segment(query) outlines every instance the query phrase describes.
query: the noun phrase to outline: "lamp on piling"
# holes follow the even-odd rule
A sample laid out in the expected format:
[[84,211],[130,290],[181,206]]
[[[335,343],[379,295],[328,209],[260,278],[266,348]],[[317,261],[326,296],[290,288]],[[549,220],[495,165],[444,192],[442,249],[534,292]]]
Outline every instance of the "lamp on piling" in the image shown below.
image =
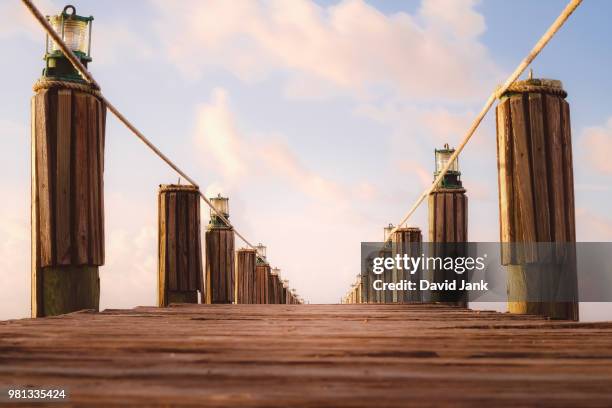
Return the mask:
[[[67,5],[60,14],[46,17],[52,27],[60,36],[64,42],[85,66],[92,60],[90,55],[92,22],[94,18],[91,16],[87,17],[81,16],[76,14],[76,8],[71,5]],[[46,45],[46,50],[44,58],[46,63],[43,73],[43,77],[51,77],[67,81],[85,82],[84,80],[63,53],[56,42],[47,34]]]
[[267,247],[261,243],[258,243],[255,248],[256,248],[257,253],[258,257],[260,260],[265,262],[266,260],[266,253]]
[[[445,188],[462,188],[462,183],[460,178],[461,174],[458,164],[458,158],[453,161],[453,162],[440,183],[440,187]],[[455,150],[454,148],[449,148],[448,142],[442,149],[435,149],[435,167],[434,178],[438,176],[450,159]]]
[[219,213],[229,220],[229,199],[218,194],[217,197],[210,198],[210,202],[215,210],[210,209],[210,224],[216,227],[226,227],[225,222],[219,217]]

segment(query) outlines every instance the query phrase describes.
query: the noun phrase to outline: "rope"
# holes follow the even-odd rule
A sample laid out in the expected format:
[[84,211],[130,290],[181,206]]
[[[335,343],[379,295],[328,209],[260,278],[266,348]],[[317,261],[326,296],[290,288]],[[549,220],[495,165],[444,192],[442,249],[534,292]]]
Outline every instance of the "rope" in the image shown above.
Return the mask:
[[501,98],[524,71],[539,54],[570,16],[582,2],[582,0],[571,0],[558,17],[538,41],[530,52],[517,67],[513,73],[508,77],[504,84],[496,89],[488,98],[479,114],[475,118],[463,139],[433,182],[428,188],[427,187],[397,225],[390,233],[385,243],[389,241],[398,228],[404,225],[424,200],[439,184],[449,169],[471,138],[496,99]]
[[90,84],[85,84],[77,82],[67,81],[53,80],[41,78],[33,85],[33,91],[37,92],[42,89],[57,88],[61,88],[74,90],[91,94],[99,98],[102,96],[100,90],[95,88]]
[[[48,34],[59,47],[64,54],[81,75],[94,89],[99,90],[100,87],[92,75],[71,50],[66,45],[62,39],[36,7],[31,0],[22,0],[23,3]],[[107,107],[115,116],[122,123],[151,150],[168,165],[182,177],[197,188],[198,184],[165,155],[116,108],[103,94],[99,93],[98,97],[105,103]],[[242,234],[237,231],[225,216],[213,206],[209,199],[199,190],[200,197],[227,226],[233,229],[234,233],[249,247],[256,250],[256,247],[249,242]],[[46,83],[51,86],[55,81],[41,81],[41,86]],[[75,86],[71,82],[69,86]]]

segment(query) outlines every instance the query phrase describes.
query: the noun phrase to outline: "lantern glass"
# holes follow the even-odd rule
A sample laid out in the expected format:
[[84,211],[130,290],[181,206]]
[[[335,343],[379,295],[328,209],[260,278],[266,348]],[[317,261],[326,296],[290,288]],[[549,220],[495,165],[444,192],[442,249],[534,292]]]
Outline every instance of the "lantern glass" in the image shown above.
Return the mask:
[[[449,150],[445,149],[443,150],[436,150],[435,154],[436,166],[436,171],[437,173],[441,172],[444,167],[449,161],[451,156],[454,152],[454,150]],[[458,172],[459,170],[458,164],[458,160],[456,158],[449,168],[449,171]]]
[[393,224],[390,223],[387,227],[384,228],[384,241],[387,241],[389,238],[391,233],[394,228]]
[[266,246],[260,243],[256,246],[257,254],[262,258],[266,258],[266,254],[267,250]]
[[[48,17],[49,23],[60,36],[70,50],[89,56],[90,40],[90,28],[91,20],[86,18],[79,17],[74,14],[74,7],[71,14],[67,14],[66,10],[62,14],[54,16]],[[57,43],[50,37],[48,37],[48,53],[52,53],[57,51],[61,52]]]
[[218,211],[214,211],[211,207],[210,211],[210,215],[213,216],[218,215],[219,212],[225,217],[229,216],[229,199],[226,197],[222,197],[219,193],[218,196],[210,199],[212,206]]
[[285,280],[282,281],[283,286],[284,288],[288,288],[289,281],[285,279]]

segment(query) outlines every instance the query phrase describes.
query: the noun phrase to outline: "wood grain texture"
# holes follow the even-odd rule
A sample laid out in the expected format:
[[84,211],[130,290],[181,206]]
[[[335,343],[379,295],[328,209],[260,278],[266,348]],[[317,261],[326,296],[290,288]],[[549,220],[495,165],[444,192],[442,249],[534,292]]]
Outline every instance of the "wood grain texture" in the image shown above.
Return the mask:
[[197,294],[201,287],[202,273],[202,252],[199,239],[200,232],[199,203],[199,191],[197,187],[186,185],[161,185],[158,194],[158,285],[158,306],[167,306],[172,299],[188,299],[196,304],[198,300]]
[[[103,148],[106,106],[93,95],[67,89],[53,88],[38,91],[32,100],[32,277],[32,316],[68,313],[86,307],[96,309],[99,298],[99,282],[97,266],[104,265]],[[48,282],[43,282],[46,273]]]
[[240,304],[251,304],[255,303],[255,287],[256,251],[249,248],[240,248],[236,253],[236,267],[235,271],[236,275],[235,281],[236,293],[236,302]]
[[65,89],[40,90],[34,97],[34,109],[32,113],[34,150],[36,169],[37,238],[40,249],[40,267],[75,266],[99,266],[104,264],[103,171],[103,133],[105,126],[105,106],[95,97],[89,94]]
[[[520,268],[532,268],[536,261],[541,263],[551,258],[551,250],[535,243],[552,242],[563,243],[575,241],[575,219],[569,106],[563,97],[544,92],[516,93],[504,98],[497,107],[497,131],[501,242],[506,243],[522,243],[520,247],[513,249],[508,245],[502,246],[502,262],[506,265],[514,265],[509,272],[509,299],[521,299],[521,293],[529,293],[532,299],[540,292],[542,298],[551,299],[544,294],[552,292],[563,277],[573,283],[577,278],[571,276],[575,268],[574,252],[565,245],[556,245],[552,262],[562,264],[567,262],[567,268],[560,274],[555,273],[546,284],[529,279],[529,274]],[[578,305],[565,302],[521,302],[513,301],[509,310],[518,313],[535,313],[557,318],[578,319]],[[540,265],[547,270],[547,265]],[[560,286],[567,287],[567,282]]]
[[[415,227],[407,227],[405,228],[398,228],[392,237],[393,252],[392,256],[394,257],[398,255],[402,256],[407,255],[411,257],[419,257],[422,253],[422,234],[420,229]],[[413,291],[397,291],[397,301],[401,303],[417,301],[422,301],[420,289]],[[398,271],[397,281],[406,280],[417,282],[423,277],[421,268],[413,273],[408,272],[404,270]]]
[[232,229],[225,228],[209,227],[205,234],[206,256],[205,260],[206,270],[206,303],[210,304],[223,303],[232,303],[234,299],[234,233]]
[[463,309],[439,305],[177,305],[164,309],[141,307],[130,310],[110,310],[100,313],[76,313],[51,319],[0,321],[0,382],[3,386],[28,384],[34,386],[62,385],[69,389],[72,406],[112,406],[120,404],[138,406],[282,407],[401,407],[412,406],[579,407],[610,406],[612,399],[612,323],[551,322],[542,318]]
[[255,288],[255,303],[259,304],[263,304],[267,303],[268,295],[268,288],[267,284],[270,268],[269,264],[262,262],[258,261],[256,265]]

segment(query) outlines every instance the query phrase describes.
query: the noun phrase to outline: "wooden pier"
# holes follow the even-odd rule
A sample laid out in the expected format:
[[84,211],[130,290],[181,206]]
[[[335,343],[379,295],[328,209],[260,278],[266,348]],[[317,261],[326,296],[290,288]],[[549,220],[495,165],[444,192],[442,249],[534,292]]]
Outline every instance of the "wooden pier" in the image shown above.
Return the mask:
[[72,404],[106,406],[110,404],[219,406],[236,407],[345,407],[466,406],[610,406],[612,399],[612,323],[583,323],[547,320],[540,317],[471,310],[435,304],[409,305],[210,305],[180,304],[166,308],[140,307],[130,310],[107,310],[101,313],[81,312],[50,318],[0,321],[0,386],[67,387]]

